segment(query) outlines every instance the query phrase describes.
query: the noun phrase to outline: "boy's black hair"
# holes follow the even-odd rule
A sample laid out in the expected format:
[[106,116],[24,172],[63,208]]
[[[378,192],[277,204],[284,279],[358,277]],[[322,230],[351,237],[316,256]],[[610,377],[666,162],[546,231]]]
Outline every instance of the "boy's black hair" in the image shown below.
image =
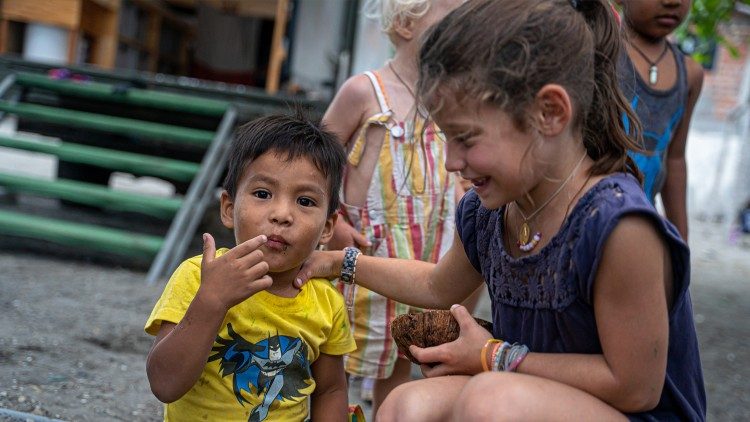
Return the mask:
[[339,191],[341,186],[346,158],[345,150],[335,135],[326,130],[321,122],[309,119],[301,109],[297,108],[294,114],[277,114],[262,117],[249,122],[238,128],[232,144],[226,177],[223,186],[231,198],[235,198],[238,181],[248,164],[268,151],[273,151],[289,161],[302,157],[309,159],[328,181],[329,202],[328,211],[329,216],[336,212],[339,206]]

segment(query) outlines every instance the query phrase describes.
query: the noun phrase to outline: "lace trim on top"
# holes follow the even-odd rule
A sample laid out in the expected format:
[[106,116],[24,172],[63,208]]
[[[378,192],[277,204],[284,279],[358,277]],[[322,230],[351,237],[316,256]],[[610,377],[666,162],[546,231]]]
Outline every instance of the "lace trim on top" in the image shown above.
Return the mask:
[[526,308],[559,310],[568,306],[579,297],[579,273],[574,255],[583,231],[587,226],[588,220],[596,217],[601,201],[595,200],[599,195],[607,195],[609,190],[614,197],[622,196],[623,192],[616,182],[605,178],[590,189],[578,202],[558,232],[537,254],[515,258],[508,253],[503,243],[503,221],[504,207],[498,210],[489,210],[481,206],[476,210],[476,228],[486,227],[486,230],[477,230],[477,249],[483,277],[487,281],[493,302]]

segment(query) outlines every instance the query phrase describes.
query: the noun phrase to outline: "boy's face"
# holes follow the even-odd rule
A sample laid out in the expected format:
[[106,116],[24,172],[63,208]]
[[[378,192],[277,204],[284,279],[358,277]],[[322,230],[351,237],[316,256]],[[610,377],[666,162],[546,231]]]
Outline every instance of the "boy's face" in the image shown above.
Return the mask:
[[648,38],[655,39],[660,39],[665,37],[675,30],[685,19],[689,12],[691,3],[691,0],[618,0],[618,2],[623,8],[624,19],[627,25],[636,32]]
[[330,239],[336,216],[328,216],[329,197],[327,180],[310,160],[303,157],[288,162],[272,150],[258,157],[247,166],[238,181],[236,195],[232,200],[225,190],[221,198],[221,218],[224,225],[234,231],[237,245],[263,233],[269,240],[261,247],[272,274],[298,268],[316,247]]

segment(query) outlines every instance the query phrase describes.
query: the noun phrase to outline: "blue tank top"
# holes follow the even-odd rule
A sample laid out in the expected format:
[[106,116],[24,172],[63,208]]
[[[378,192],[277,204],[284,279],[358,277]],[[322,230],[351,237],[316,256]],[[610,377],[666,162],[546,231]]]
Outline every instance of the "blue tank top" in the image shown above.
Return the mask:
[[[673,135],[683,116],[688,98],[688,86],[686,69],[682,52],[674,44],[668,43],[676,62],[677,74],[676,82],[671,88],[662,91],[653,89],[647,82],[643,80],[636,70],[626,51],[620,55],[618,66],[618,79],[620,88],[630,105],[641,121],[643,128],[644,149],[647,153],[630,152],[631,156],[644,176],[644,189],[650,201],[654,204],[655,195],[661,191],[666,175],[665,163],[667,151]],[[626,132],[629,132],[630,123],[627,116],[623,116],[623,121]]]
[[649,412],[627,415],[633,420],[677,420],[704,421],[706,413],[706,401],[702,372],[689,292],[689,251],[674,226],[658,215],[633,176],[619,173],[603,179],[582,196],[557,234],[537,254],[519,258],[512,257],[505,249],[503,239],[503,208],[492,210],[484,208],[475,192],[471,189],[461,200],[456,214],[458,232],[470,262],[482,275],[487,284],[492,305],[494,337],[527,345],[532,352],[602,354],[593,306],[593,286],[605,242],[621,218],[627,215],[638,214],[651,220],[668,245],[672,262],[674,278],[674,302],[669,314],[669,343],[666,379],[659,405]]

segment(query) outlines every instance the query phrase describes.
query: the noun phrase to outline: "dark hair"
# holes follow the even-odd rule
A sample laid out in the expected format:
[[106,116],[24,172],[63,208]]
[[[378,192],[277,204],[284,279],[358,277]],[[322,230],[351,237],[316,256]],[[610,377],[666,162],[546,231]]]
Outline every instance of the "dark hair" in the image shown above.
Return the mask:
[[339,206],[339,191],[341,186],[346,158],[344,148],[333,134],[327,131],[320,121],[311,121],[298,107],[294,115],[282,114],[265,116],[246,123],[237,129],[231,148],[227,172],[223,186],[231,198],[235,198],[238,181],[248,164],[270,150],[283,156],[289,161],[302,157],[309,159],[328,181],[328,192],[330,197],[328,207],[328,215],[335,213]]
[[[617,171],[629,172],[641,179],[640,173],[627,152],[640,150],[641,134],[639,121],[619,90],[616,68],[621,46],[621,34],[607,0],[578,0],[575,9],[570,0],[474,0],[465,3],[450,13],[427,33],[419,55],[420,76],[417,89],[420,96],[432,111],[440,107],[440,93],[448,93],[459,101],[472,98],[493,104],[508,112],[519,129],[529,129],[527,111],[540,89],[547,84],[559,84],[566,89],[572,100],[574,108],[573,127],[580,130],[587,153],[594,160],[591,175],[605,174]],[[623,115],[630,120],[632,137],[628,137],[622,122]]]

